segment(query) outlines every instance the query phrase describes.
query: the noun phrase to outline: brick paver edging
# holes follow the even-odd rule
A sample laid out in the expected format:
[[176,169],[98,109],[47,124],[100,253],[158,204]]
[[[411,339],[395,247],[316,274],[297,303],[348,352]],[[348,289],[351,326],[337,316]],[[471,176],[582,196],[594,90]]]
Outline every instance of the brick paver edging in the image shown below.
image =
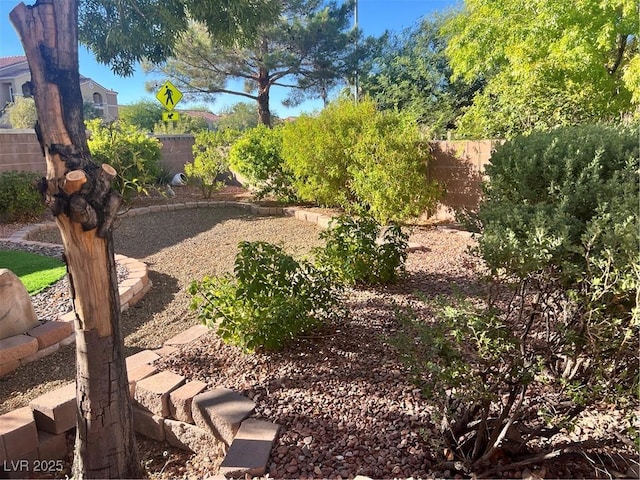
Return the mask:
[[[192,342],[209,332],[206,326],[196,325],[166,341],[161,349],[142,351],[125,358],[133,407],[133,423],[136,431],[157,441],[166,442],[174,447],[196,453],[203,452],[223,458],[220,470],[221,478],[259,476],[266,473],[271,450],[279,432],[279,425],[250,417],[256,407],[253,401],[232,390],[220,387],[214,387],[196,380],[189,382],[182,376],[169,371],[159,371],[153,364],[158,358],[175,352],[178,348]],[[0,464],[10,479],[20,473],[25,474],[42,460],[56,466],[63,466],[56,460],[66,458],[69,452],[66,437],[76,426],[76,387],[74,381],[47,393],[31,401],[29,405],[0,416]]]
[[[0,377],[5,375],[15,370],[20,366],[40,359],[59,350],[60,346],[65,346],[75,342],[74,320],[75,312],[69,312],[50,322],[41,322],[25,333],[0,340]],[[142,262],[116,253],[115,261],[127,269],[127,277],[119,283],[119,289],[121,312],[138,303],[150,289],[152,284],[148,277],[148,266]],[[36,246],[52,246],[47,243],[28,240],[30,236],[40,231],[57,228],[54,222],[30,225],[13,233],[7,240],[11,242]]]

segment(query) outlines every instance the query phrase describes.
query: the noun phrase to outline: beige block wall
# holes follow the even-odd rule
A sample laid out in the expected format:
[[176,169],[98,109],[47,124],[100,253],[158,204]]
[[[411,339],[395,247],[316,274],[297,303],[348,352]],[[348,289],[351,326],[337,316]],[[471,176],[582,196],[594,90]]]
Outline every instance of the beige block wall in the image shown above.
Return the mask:
[[[46,165],[45,160],[33,129],[0,129],[0,173],[13,170],[38,172],[42,175],[46,175]],[[162,142],[161,157],[161,165],[171,173],[175,174],[184,171],[184,164],[193,161],[192,147],[194,143],[194,135],[160,135],[156,137]]]
[[454,219],[456,210],[463,208],[474,209],[479,203],[482,193],[481,185],[483,180],[486,165],[490,163],[490,156],[501,140],[482,140],[480,141],[438,141],[430,142],[432,159],[429,165],[429,177],[437,181],[445,190],[445,195],[434,217],[441,221],[450,221]]
[[[439,182],[445,189],[446,193],[433,219],[440,221],[453,221],[456,208],[473,208],[477,207],[481,194],[481,185],[485,167],[490,161],[491,154],[499,141],[491,140],[482,141],[436,141],[430,143],[432,159],[429,163],[429,177]],[[33,130],[0,130],[0,172],[14,170],[34,171],[46,175],[46,165]],[[194,135],[157,135],[162,144],[161,155],[161,164],[172,176],[180,172],[184,172],[184,165],[193,160],[192,148],[194,143]]]

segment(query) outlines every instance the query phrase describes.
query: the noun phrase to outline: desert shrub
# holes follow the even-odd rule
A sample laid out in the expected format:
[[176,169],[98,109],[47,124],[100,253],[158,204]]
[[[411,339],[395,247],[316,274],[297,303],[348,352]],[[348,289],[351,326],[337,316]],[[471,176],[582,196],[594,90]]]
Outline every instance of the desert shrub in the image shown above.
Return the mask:
[[12,128],[19,129],[27,129],[34,128],[37,121],[37,114],[34,99],[18,96],[12,104],[7,109],[7,117]]
[[320,236],[325,242],[325,246],[315,250],[316,259],[318,263],[335,271],[339,279],[346,284],[351,285],[362,284],[369,285],[386,284],[394,282],[404,270],[404,265],[407,255],[406,251],[408,235],[402,231],[399,225],[393,225],[386,228],[380,242],[381,225],[371,216],[366,214],[356,218],[344,215],[332,220],[328,230],[321,232]]
[[354,206],[362,206],[369,209],[375,218],[382,223],[392,220],[401,221],[420,214],[434,206],[440,191],[427,177],[428,152],[420,141],[418,127],[407,117],[392,111],[378,112],[373,102],[367,100],[356,104],[349,101],[339,101],[330,105],[315,117],[305,116],[285,125],[283,132],[283,157],[288,169],[294,176],[293,184],[297,194],[303,200],[316,202],[322,205],[339,207],[351,212]]
[[10,171],[0,173],[0,219],[7,221],[30,220],[40,216],[44,210],[44,204],[40,195],[35,186],[41,175],[31,172],[24,172]]
[[[435,418],[442,437],[432,439],[434,451],[448,452],[441,465],[446,465],[445,460],[450,460],[454,469],[466,473],[477,473],[490,466],[499,446],[501,454],[519,453],[517,428],[540,428],[537,410],[547,407],[543,402],[525,405],[523,400],[540,369],[526,339],[519,338],[498,310],[478,307],[467,301],[431,301],[423,299],[437,314],[437,322],[428,323],[411,309],[399,312],[398,318],[402,326],[401,333],[391,338],[391,343],[398,349],[410,372],[412,380],[421,387],[426,397],[430,399],[436,408]],[[553,418],[559,430],[564,425],[561,414]],[[513,425],[514,418],[520,421]]]
[[268,195],[273,195],[279,200],[285,202],[291,202],[297,199],[291,183],[292,179],[291,174],[287,171],[282,158],[282,127],[276,127],[271,129],[263,125],[247,130],[231,147],[229,158],[232,168],[242,175],[256,191],[256,198],[261,199]]
[[[476,251],[488,268],[490,287],[484,306],[445,305],[439,323],[428,325],[425,319],[410,318],[408,333],[397,345],[412,346],[405,355],[423,384],[435,392],[444,420],[443,437],[463,471],[487,468],[498,449],[515,459],[532,452],[534,439],[549,438],[573,423],[579,413],[593,405],[611,402],[631,415],[638,388],[637,348],[640,313],[637,304],[640,281],[638,219],[640,150],[637,130],[600,126],[567,127],[513,139],[497,149],[487,170],[489,178],[477,217],[483,230]],[[561,455],[562,447],[548,454]]]
[[114,188],[122,194],[125,199],[130,198],[134,193],[145,191],[146,187],[154,184],[155,180],[160,173],[161,144],[157,139],[149,137],[134,126],[120,121],[104,124],[99,118],[85,122],[91,133],[88,143],[93,159],[99,164],[106,163],[112,166],[117,172],[117,176],[114,182]]
[[219,180],[221,174],[227,172],[229,167],[228,156],[230,146],[238,135],[238,132],[227,131],[223,132],[203,131],[196,134],[193,149],[194,158],[193,162],[185,164],[185,173],[190,181],[196,184],[200,187],[202,193],[205,198],[210,198],[213,193],[219,190],[224,186],[224,182]]
[[197,311],[198,318],[205,324],[215,329],[225,342],[238,346],[248,352],[279,349],[298,335],[308,331],[341,314],[339,302],[339,289],[330,272],[316,268],[308,261],[299,261],[284,253],[281,247],[264,242],[241,242],[234,266],[234,276],[206,277],[201,282],[192,282],[190,292],[193,297],[191,308]]

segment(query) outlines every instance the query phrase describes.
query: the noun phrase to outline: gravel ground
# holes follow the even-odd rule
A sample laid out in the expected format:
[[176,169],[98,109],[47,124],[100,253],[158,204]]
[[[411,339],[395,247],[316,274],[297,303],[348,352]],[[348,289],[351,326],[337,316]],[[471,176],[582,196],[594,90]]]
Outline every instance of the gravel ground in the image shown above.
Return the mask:
[[[160,362],[159,366],[215,386],[231,387],[256,400],[256,416],[282,425],[267,472],[270,478],[350,478],[360,474],[376,478],[420,478],[433,475],[449,477],[453,472],[434,472],[437,436],[432,407],[407,379],[407,373],[389,340],[399,328],[395,316],[396,307],[413,307],[427,320],[431,313],[416,297],[416,291],[429,297],[459,293],[469,297],[479,295],[476,262],[466,251],[474,243],[468,234],[445,229],[420,227],[414,230],[410,240],[425,247],[408,255],[406,276],[399,284],[385,288],[348,290],[344,296],[350,315],[311,337],[302,338],[282,352],[248,356],[223,343],[212,333]],[[301,256],[320,243],[316,226],[290,218],[254,217],[234,208],[210,208],[158,213],[122,219],[114,233],[115,251],[148,263],[153,287],[141,302],[122,315],[126,355],[161,346],[164,340],[198,322],[188,308],[190,297],[185,291],[192,280],[231,271],[239,240],[264,240],[282,244],[289,253]],[[74,346],[70,346],[51,356],[25,366],[0,381],[0,413],[26,404],[30,399],[58,385],[74,380]],[[186,453],[140,438],[141,457],[150,478],[203,478],[216,473],[221,459]],[[547,467],[547,476],[570,478],[590,476],[583,462],[560,461]],[[506,478],[534,477],[527,469],[504,472]],[[38,241],[59,242],[56,230],[40,233]]]
[[[281,243],[288,252],[295,255],[302,255],[319,243],[317,226],[291,218],[271,218],[251,216],[236,208],[206,208],[157,213],[120,219],[114,232],[115,252],[144,261],[149,267],[149,277],[153,283],[153,289],[135,306],[122,314],[122,323],[125,340],[125,354],[130,355],[144,349],[160,347],[164,341],[198,322],[189,308],[190,298],[186,290],[191,282],[206,275],[215,275],[232,271],[238,243],[243,240],[265,240],[275,243]],[[14,373],[0,379],[0,414],[25,405],[36,396],[75,378],[75,347],[71,345],[44,359],[21,367]],[[56,229],[37,233],[33,240],[52,243],[61,242]]]

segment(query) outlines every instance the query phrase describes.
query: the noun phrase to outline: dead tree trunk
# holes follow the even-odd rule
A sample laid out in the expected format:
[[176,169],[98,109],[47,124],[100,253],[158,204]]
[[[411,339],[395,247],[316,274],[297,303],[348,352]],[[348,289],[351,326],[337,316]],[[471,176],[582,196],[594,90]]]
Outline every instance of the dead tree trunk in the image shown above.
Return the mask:
[[32,6],[18,5],[9,15],[22,41],[31,72],[31,80],[38,116],[36,131],[47,162],[47,177],[41,181],[41,189],[46,203],[54,213],[63,241],[75,316],[76,346],[77,417],[78,423],[73,474],[75,478],[126,478],[139,477],[140,470],[133,428],[127,376],[122,349],[123,341],[120,326],[120,307],[111,231],[111,227],[120,203],[120,197],[109,186],[116,172],[106,164],[99,168],[90,158],[83,120],[83,102],[80,90],[78,56],[78,0],[39,0]]

